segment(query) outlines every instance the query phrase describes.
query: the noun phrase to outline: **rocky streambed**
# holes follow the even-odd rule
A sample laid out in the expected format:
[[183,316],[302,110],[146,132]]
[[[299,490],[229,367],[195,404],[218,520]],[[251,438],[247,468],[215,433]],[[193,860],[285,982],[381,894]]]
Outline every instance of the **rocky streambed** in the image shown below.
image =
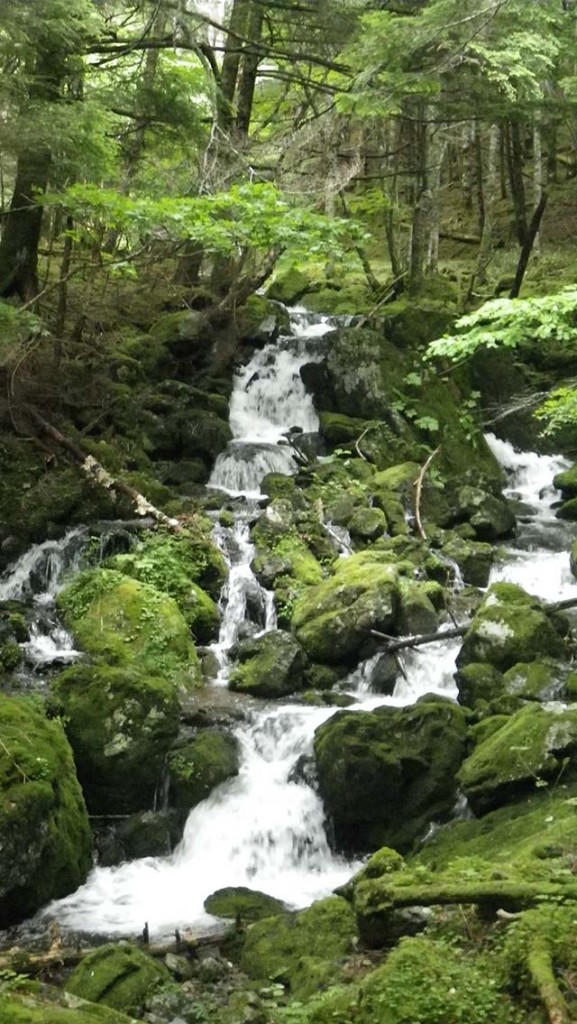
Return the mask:
[[[420,1020],[419,990],[438,989],[438,1021],[515,1021],[525,998],[539,1005],[538,981],[531,979],[528,996],[515,994],[512,978],[530,972],[533,935],[549,949],[552,917],[542,910],[543,896],[554,902],[558,940],[547,962],[572,965],[572,946],[562,938],[570,926],[577,789],[577,732],[571,622],[554,604],[577,593],[570,569],[572,527],[554,516],[554,477],[571,503],[574,477],[564,460],[516,453],[507,443],[486,440],[467,414],[466,387],[417,376],[408,354],[375,332],[295,315],[292,334],[256,352],[235,379],[230,447],[219,456],[208,495],[175,533],[120,534],[122,541],[103,550],[88,528],[79,547],[66,538],[17,562],[2,581],[1,783],[4,799],[0,820],[1,920],[6,927],[36,912],[33,928],[56,922],[65,946],[69,935],[138,938],[162,945],[166,963],[158,969],[141,948],[105,946],[77,967],[65,989],[109,1007],[150,1020],[231,1020],[289,1019],[296,999],[304,1020]],[[455,905],[521,915],[507,934],[504,961],[487,925],[483,958],[450,952],[447,940],[456,919],[413,909]],[[450,628],[463,623],[464,637],[389,654],[388,639]],[[16,1021],[23,998],[34,1021],[38,996],[23,983],[23,994],[0,994]],[[237,922],[215,948],[193,942],[225,920]],[[41,645],[32,622],[39,606],[45,614]],[[55,573],[53,560],[69,548],[75,552]],[[97,837],[98,865],[91,870],[91,833]],[[122,978],[143,979],[128,995]],[[408,972],[420,985],[400,985]]]

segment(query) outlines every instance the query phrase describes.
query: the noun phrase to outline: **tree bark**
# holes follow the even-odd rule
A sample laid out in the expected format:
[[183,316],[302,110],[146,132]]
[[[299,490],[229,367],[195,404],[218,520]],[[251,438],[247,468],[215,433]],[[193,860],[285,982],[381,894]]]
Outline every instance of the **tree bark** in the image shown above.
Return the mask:
[[517,298],[520,292],[524,276],[534,244],[547,203],[547,194],[543,192],[539,202],[534,211],[521,251],[517,267],[513,284],[509,293],[509,299]]
[[41,148],[37,151],[24,151],[18,159],[15,185],[0,244],[0,297],[5,298],[15,295],[25,302],[33,298],[39,291],[38,272],[38,249],[41,231],[43,210],[36,200],[38,196],[44,194],[47,188],[52,157],[47,149]]
[[237,99],[236,128],[239,134],[246,136],[248,135],[252,111],[257,76],[260,59],[258,48],[252,44],[260,42],[265,11],[265,5],[259,2],[252,5],[249,16],[247,33],[250,43],[246,46],[241,58],[240,71],[237,88]]

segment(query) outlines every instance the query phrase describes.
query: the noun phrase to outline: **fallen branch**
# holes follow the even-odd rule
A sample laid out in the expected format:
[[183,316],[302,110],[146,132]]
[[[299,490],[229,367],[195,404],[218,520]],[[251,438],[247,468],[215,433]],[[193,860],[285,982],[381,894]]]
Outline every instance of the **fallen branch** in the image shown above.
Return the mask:
[[415,492],[415,519],[419,537],[422,541],[426,541],[426,535],[422,523],[420,512],[422,489],[424,478],[433,460],[440,450],[439,445],[429,456],[420,471],[415,482],[416,491]]
[[141,517],[150,516],[157,522],[174,531],[181,528],[179,521],[168,516],[153,505],[137,490],[124,482],[113,476],[91,455],[87,455],[73,442],[40,416],[35,410],[28,409],[28,413],[41,431],[66,450],[80,467],[85,476],[92,482],[106,489],[128,497],[137,515]]
[[463,636],[469,628],[470,622],[468,624],[451,629],[439,631],[433,633],[402,637],[397,639],[376,630],[370,630],[370,635],[388,641],[386,645],[386,653],[393,653],[396,651],[416,647],[430,643]]
[[526,962],[529,974],[547,1014],[549,1024],[569,1024],[576,1019],[571,1016],[569,1009],[557,983],[554,971],[552,951],[548,942],[544,936],[534,935],[529,949]]
[[[397,638],[374,629],[369,630],[369,634],[374,637],[386,641],[385,653],[393,653],[400,650],[417,647],[431,643],[460,637],[465,635],[471,625],[471,621],[451,629],[441,630],[432,633],[401,637]],[[541,605],[543,609],[548,614],[567,609],[577,607],[577,598],[569,598],[561,601]]]
[[378,878],[360,883],[356,886],[355,897],[362,906],[362,916],[387,914],[396,909],[418,906],[425,907],[439,905],[476,904],[496,910],[503,908],[510,912],[527,909],[547,898],[560,902],[577,900],[577,881],[560,882],[520,882],[515,880],[499,879],[469,881],[442,881],[397,885]]

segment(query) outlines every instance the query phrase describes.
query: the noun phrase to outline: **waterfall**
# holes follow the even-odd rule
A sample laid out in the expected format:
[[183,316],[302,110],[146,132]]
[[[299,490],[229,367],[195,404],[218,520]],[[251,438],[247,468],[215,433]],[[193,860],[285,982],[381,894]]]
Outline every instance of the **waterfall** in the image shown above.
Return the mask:
[[[152,936],[170,934],[176,927],[202,931],[215,922],[203,909],[204,898],[223,886],[245,885],[268,892],[299,908],[341,885],[360,865],[332,853],[327,840],[322,803],[298,765],[311,754],[314,732],[335,710],[291,703],[263,704],[233,727],[242,753],[239,775],[218,787],[190,813],[181,842],[170,856],[144,858],[109,868],[95,868],[84,885],[74,893],[49,905],[41,914],[77,931],[113,935],[137,935],[147,920]],[[233,526],[215,525],[214,538],[228,562],[229,576],[221,598],[222,627],[213,649],[219,663],[216,685],[226,685],[229,649],[246,630],[258,633],[275,627],[273,597],[260,587],[251,571],[250,521],[256,517],[263,473],[295,469],[290,449],[278,443],[292,426],[313,432],[317,426],[316,415],[300,379],[300,366],[321,355],[323,334],[332,326],[326,318],[310,319],[302,311],[292,315],[293,335],[257,352],[236,376],[230,411],[234,440],[217,462],[209,486],[244,498],[235,503]],[[491,445],[509,475],[510,493],[525,505],[520,533],[493,574],[495,579],[514,579],[535,594],[577,586],[567,578],[568,554],[554,555],[550,547],[568,527],[559,525],[550,512],[552,477],[565,463],[519,452],[493,439]],[[378,657],[366,663],[339,685],[357,699],[351,709],[369,710],[387,704],[404,707],[430,691],[455,698],[454,665],[459,640],[437,643],[401,655],[405,674],[390,698],[371,693],[371,679]],[[333,526],[333,540],[344,558],[349,548],[348,537]],[[539,563],[539,577],[529,586],[523,573]]]

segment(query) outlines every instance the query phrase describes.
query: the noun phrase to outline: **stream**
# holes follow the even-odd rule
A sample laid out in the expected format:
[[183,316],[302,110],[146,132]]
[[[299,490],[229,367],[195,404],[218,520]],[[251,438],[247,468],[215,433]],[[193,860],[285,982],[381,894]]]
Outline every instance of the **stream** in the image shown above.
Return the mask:
[[[246,886],[269,893],[298,908],[328,894],[361,866],[331,852],[322,804],[316,792],[295,768],[297,761],[311,752],[314,732],[335,708],[265,702],[234,727],[242,753],[239,775],[221,785],[189,815],[182,840],[170,856],[129,861],[115,867],[95,867],[83,887],[46,907],[38,916],[57,919],[62,927],[85,933],[128,936],[141,933],[145,920],[153,937],[164,936],[181,927],[200,934],[217,923],[202,907],[210,893],[225,886]],[[230,416],[234,440],[218,458],[208,486],[234,499],[234,523],[229,527],[215,525],[213,536],[228,562],[229,575],[221,597],[222,618],[219,639],[211,646],[217,665],[213,686],[226,686],[231,646],[248,631],[254,635],[276,627],[273,596],[260,586],[249,567],[254,554],[249,535],[250,523],[259,512],[260,483],[266,472],[294,473],[298,452],[286,439],[315,434],[319,421],[298,372],[304,363],[322,358],[324,336],[334,325],[328,318],[295,311],[291,317],[292,334],[259,351],[236,373]],[[577,584],[570,575],[568,551],[575,529],[554,518],[552,477],[569,464],[562,458],[515,452],[509,444],[490,436],[488,441],[508,476],[507,494],[521,503],[518,535],[493,570],[492,580],[508,580],[549,601],[577,595]],[[77,657],[72,641],[55,617],[53,601],[63,575],[78,567],[86,534],[78,527],[61,540],[34,546],[0,581],[0,600],[30,595],[35,628],[27,654],[27,670],[38,673],[47,665],[67,663]],[[352,709],[369,710],[382,704],[408,705],[427,692],[455,698],[454,663],[461,641],[454,640],[403,653],[404,678],[400,679],[391,698],[371,693],[371,674],[375,659],[359,667],[338,686],[355,700]],[[342,554],[346,557],[347,542],[343,536]]]

